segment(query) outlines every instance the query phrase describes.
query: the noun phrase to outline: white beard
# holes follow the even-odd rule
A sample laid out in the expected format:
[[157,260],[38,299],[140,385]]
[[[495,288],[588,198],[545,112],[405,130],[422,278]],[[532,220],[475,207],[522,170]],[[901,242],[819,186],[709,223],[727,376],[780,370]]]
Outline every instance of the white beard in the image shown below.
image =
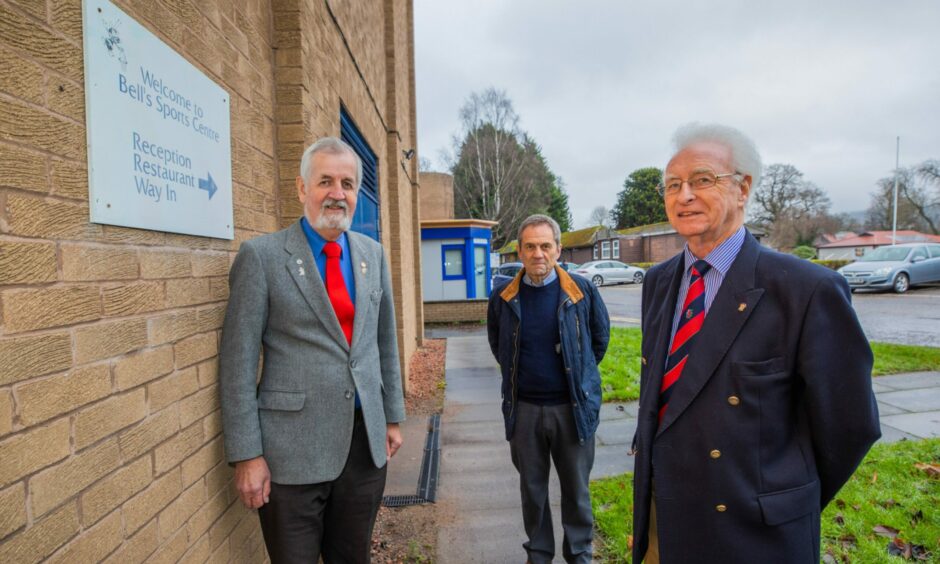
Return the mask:
[[[351,227],[352,219],[349,214],[347,205],[345,201],[340,201],[326,198],[321,207],[321,213],[315,222],[314,228],[320,230],[335,230],[346,231]],[[341,216],[332,212],[327,210],[328,206],[340,205],[344,210],[344,214]]]

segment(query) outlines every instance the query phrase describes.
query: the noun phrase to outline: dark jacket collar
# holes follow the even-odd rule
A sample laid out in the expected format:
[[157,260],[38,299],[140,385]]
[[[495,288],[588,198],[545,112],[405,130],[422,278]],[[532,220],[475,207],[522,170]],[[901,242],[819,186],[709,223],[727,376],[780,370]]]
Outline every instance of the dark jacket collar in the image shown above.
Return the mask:
[[[573,278],[563,269],[556,264],[555,271],[558,277],[562,292],[564,292],[573,304],[583,299],[584,295]],[[525,269],[521,269],[514,278],[503,290],[499,295],[504,301],[509,302],[518,295],[519,290],[522,279],[525,274]]]

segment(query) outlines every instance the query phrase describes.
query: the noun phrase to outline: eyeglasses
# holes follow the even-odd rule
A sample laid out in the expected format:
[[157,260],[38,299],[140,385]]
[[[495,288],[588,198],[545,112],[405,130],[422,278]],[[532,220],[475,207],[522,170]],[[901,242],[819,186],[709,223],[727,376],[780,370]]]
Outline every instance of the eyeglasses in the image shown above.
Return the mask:
[[738,172],[731,173],[717,174],[711,171],[702,171],[695,174],[686,181],[679,178],[671,178],[656,186],[660,196],[674,195],[680,192],[683,184],[687,181],[692,191],[700,191],[709,189],[715,186],[721,178],[730,177],[738,177],[742,174]]

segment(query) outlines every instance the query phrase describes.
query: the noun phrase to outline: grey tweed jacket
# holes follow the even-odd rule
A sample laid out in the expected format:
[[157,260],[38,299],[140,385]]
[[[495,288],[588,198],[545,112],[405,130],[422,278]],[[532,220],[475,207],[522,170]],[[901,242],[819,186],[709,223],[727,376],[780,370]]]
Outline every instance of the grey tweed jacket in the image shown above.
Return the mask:
[[[231,463],[264,455],[274,482],[282,484],[308,484],[336,480],[345,465],[354,424],[354,393],[358,390],[373,460],[378,468],[386,463],[386,424],[405,420],[390,274],[381,245],[360,234],[347,232],[354,273],[356,298],[352,344],[347,344],[299,221],[284,230],[243,242],[230,272],[230,295],[222,335],[219,376],[226,459]],[[263,351],[260,379],[257,371]]]

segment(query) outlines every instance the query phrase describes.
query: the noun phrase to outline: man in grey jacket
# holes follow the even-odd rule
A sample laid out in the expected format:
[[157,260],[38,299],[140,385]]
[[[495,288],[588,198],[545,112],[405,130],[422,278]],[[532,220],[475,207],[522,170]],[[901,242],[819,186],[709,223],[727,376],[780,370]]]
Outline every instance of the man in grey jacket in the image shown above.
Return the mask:
[[[244,505],[258,510],[265,542],[272,562],[316,562],[321,555],[325,562],[369,562],[372,530],[385,485],[386,463],[402,444],[399,423],[405,418],[390,275],[381,245],[349,229],[362,176],[362,163],[352,148],[339,139],[325,137],[306,149],[296,183],[305,216],[286,229],[244,242],[230,272],[230,297],[223,330],[220,358],[220,385],[226,457],[235,467],[235,483]],[[257,371],[262,350],[264,358],[259,381]]]

